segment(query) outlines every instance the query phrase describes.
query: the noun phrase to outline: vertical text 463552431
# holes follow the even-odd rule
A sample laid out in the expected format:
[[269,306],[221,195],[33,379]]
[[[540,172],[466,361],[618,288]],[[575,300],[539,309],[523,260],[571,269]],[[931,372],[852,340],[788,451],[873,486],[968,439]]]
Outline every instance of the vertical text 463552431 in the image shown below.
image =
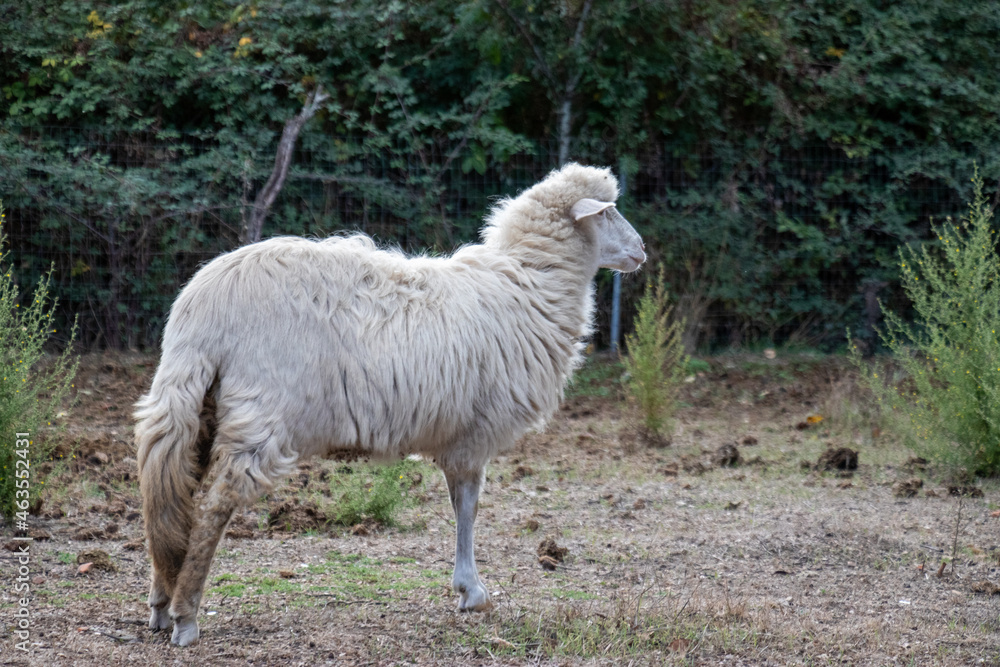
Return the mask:
[[[13,590],[16,603],[14,635],[19,640],[15,644],[15,648],[20,651],[29,652],[31,618],[30,611],[30,570],[31,556],[30,549],[32,538],[20,536],[13,539],[20,542],[15,553],[17,560],[17,573]],[[19,532],[26,531],[28,527],[27,520],[29,504],[30,480],[30,433],[17,431],[15,442],[16,509],[15,526]]]

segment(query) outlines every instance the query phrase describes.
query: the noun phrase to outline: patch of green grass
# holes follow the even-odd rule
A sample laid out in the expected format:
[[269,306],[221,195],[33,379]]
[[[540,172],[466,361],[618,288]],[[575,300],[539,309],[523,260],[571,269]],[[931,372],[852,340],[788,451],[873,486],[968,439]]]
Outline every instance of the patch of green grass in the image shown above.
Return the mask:
[[212,587],[207,591],[211,596],[212,594],[237,598],[242,597],[246,590],[246,585],[242,583],[231,583]]
[[602,596],[587,592],[569,589],[550,589],[549,594],[556,599],[579,600],[591,600],[602,599]]
[[64,564],[72,564],[76,562],[76,557],[74,554],[67,552],[59,552],[57,555],[57,559]]
[[90,481],[84,481],[82,484],[82,489],[86,498],[91,499],[96,499],[98,498],[103,499],[105,496],[105,492],[101,489],[97,483]]
[[287,579],[268,577],[264,577],[255,580],[256,587],[253,593],[256,595],[268,595],[274,593],[295,593],[301,590],[302,586]]
[[411,564],[417,562],[415,558],[405,557],[392,557],[387,560],[391,563],[402,564]]
[[541,609],[518,609],[510,616],[498,614],[468,629],[453,640],[494,656],[521,658],[567,658],[616,662],[620,660],[650,658],[655,651],[665,658],[671,654],[671,644],[678,640],[684,642],[691,655],[710,633],[734,632],[748,640],[756,638],[755,631],[747,627],[739,627],[692,613],[685,613],[683,604],[666,594],[649,592],[632,597],[620,597],[613,592],[605,605],[595,605],[595,598],[581,596],[578,600],[570,599],[555,606]]
[[619,381],[624,371],[624,367],[621,362],[609,357],[590,356],[586,359],[584,363],[574,374],[566,390],[566,398],[587,396],[608,397],[617,392]]
[[711,371],[711,365],[706,361],[692,357],[688,357],[684,369],[685,374],[688,375],[695,374],[699,372],[706,373]]

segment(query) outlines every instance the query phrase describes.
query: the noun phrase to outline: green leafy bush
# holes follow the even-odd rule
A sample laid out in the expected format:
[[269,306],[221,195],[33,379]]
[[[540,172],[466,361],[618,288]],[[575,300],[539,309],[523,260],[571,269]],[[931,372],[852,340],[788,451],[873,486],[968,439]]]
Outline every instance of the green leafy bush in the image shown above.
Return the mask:
[[390,526],[397,524],[396,515],[408,502],[410,489],[420,483],[421,475],[416,470],[417,464],[411,461],[405,460],[390,466],[377,464],[357,466],[344,470],[331,481],[331,490],[338,501],[330,514],[333,523],[350,527],[368,519],[382,525]]
[[[58,302],[49,297],[51,271],[40,280],[27,307],[21,308],[20,296],[7,261],[7,253],[0,251],[0,467],[0,513],[9,520],[16,515],[19,521],[24,520],[29,509],[36,505],[44,483],[33,475],[32,464],[49,458],[53,446],[38,434],[56,412],[71,385],[79,362],[69,354],[76,329],[71,330],[69,343],[62,354],[42,367],[43,347],[53,332],[51,319]],[[5,243],[2,227],[4,217],[2,201],[0,201],[0,249]],[[16,433],[28,433],[28,438],[18,439]]]
[[[886,312],[882,342],[892,353],[893,365],[867,373],[868,383],[909,446],[921,454],[951,467],[980,475],[1000,474],[1000,328],[1000,259],[997,254],[997,233],[991,224],[992,212],[983,193],[983,180],[977,175],[973,178],[974,192],[967,216],[956,224],[949,218],[944,225],[935,226],[939,243],[899,251],[902,285],[916,312],[911,325],[897,313]],[[860,353],[854,348],[853,359],[861,366]]]
[[626,385],[630,399],[638,409],[642,419],[642,426],[648,439],[657,440],[672,431],[672,417],[676,407],[676,397],[688,358],[682,342],[683,320],[669,322],[672,309],[668,302],[661,265],[657,282],[648,281],[634,321],[634,332],[626,336],[627,352],[624,363],[627,374]]

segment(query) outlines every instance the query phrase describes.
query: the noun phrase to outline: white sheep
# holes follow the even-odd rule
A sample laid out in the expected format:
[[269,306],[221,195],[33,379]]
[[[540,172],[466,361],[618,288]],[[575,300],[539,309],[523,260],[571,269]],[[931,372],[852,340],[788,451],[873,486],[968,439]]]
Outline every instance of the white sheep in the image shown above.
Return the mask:
[[[185,646],[199,639],[196,616],[208,570],[220,537],[236,507],[254,501],[304,459],[347,449],[384,459],[416,453],[433,458],[445,473],[457,526],[454,588],[460,595],[460,610],[484,610],[491,606],[489,593],[478,575],[473,554],[473,529],[485,464],[532,426],[541,424],[557,408],[564,386],[580,358],[581,340],[591,333],[594,275],[599,267],[634,272],[646,258],[641,238],[614,207],[619,185],[609,170],[568,164],[514,199],[503,200],[489,215],[481,244],[464,246],[450,257],[407,257],[398,251],[378,250],[370,238],[359,235],[317,241],[278,237],[222,255],[201,269],[176,298],[165,330],[160,363],[150,390],[137,404],[135,429],[145,525],[153,563],[149,626],[156,631],[173,625],[172,643]],[[207,489],[197,513],[192,499],[204,480]]]

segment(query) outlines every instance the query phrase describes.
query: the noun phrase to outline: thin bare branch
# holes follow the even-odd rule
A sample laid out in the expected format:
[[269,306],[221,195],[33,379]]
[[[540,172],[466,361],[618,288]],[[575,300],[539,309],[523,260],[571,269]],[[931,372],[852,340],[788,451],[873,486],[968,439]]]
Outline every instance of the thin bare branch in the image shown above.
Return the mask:
[[324,92],[321,84],[309,94],[301,111],[286,123],[277,149],[274,168],[267,182],[255,199],[251,214],[240,235],[240,245],[260,241],[264,221],[270,209],[283,186],[292,158],[298,135],[305,124],[313,117],[320,107],[330,96]]

